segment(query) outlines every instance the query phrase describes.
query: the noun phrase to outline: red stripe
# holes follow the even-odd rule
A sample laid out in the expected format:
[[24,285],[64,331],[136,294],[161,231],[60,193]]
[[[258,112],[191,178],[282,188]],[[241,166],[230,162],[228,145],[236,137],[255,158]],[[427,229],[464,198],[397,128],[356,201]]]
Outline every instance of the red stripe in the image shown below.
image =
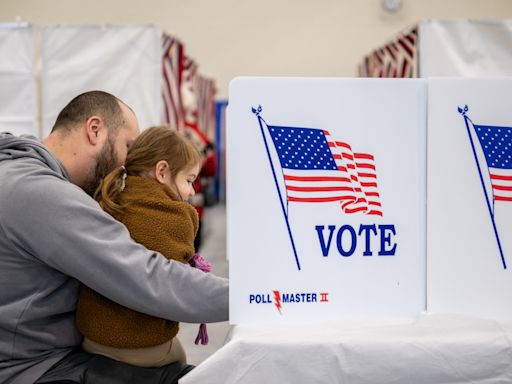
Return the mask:
[[379,193],[377,192],[365,192],[365,195],[369,197],[369,196],[376,197],[380,197]]
[[352,155],[345,153],[343,153],[343,157],[348,159],[350,160],[354,160],[354,157]]
[[494,200],[501,201],[512,201],[512,197],[495,196],[494,199]]
[[345,172],[347,172],[347,171],[346,167],[342,166],[340,166],[339,165],[338,170]]
[[377,177],[376,174],[366,173],[358,173],[359,178],[360,177],[375,178]]
[[385,48],[386,50],[393,59],[394,60],[396,60],[395,54],[393,52],[391,48],[391,45],[387,45]]
[[346,208],[346,213],[354,213],[362,211],[366,211],[367,208],[365,207],[360,207],[356,208]]
[[405,57],[402,61],[402,67],[401,76],[399,77],[404,78],[408,76],[406,76],[409,63],[408,61]]
[[355,166],[352,164],[347,164],[347,167],[351,169],[355,169]]
[[317,192],[338,191],[347,191],[351,192],[354,190],[350,187],[302,187],[290,186],[286,186],[286,189],[291,191],[304,192]]
[[168,100],[170,104],[166,103],[165,97],[164,98],[164,103],[165,115],[166,123],[169,124],[171,123],[171,109],[172,109],[174,113],[174,106],[171,88],[170,82],[171,84],[171,82],[167,72],[167,66],[166,68],[167,59],[163,59],[165,60],[162,63],[162,69],[164,76],[164,83],[165,83],[162,87],[162,92],[166,92],[165,93],[164,97],[166,94],[168,96]]
[[366,187],[373,187],[377,188],[377,183],[371,182],[369,183],[361,182],[361,186]]
[[498,180],[507,180],[512,181],[512,176],[506,176],[500,175],[492,174],[490,175],[491,179]]
[[337,159],[341,160],[342,158],[342,156],[338,154],[333,154],[333,158],[336,159]]
[[360,168],[364,168],[371,169],[375,170],[376,169],[374,165],[370,164],[362,163],[356,163],[357,167]]
[[383,213],[380,211],[374,210],[369,211],[367,214],[370,215],[374,215],[383,216]]
[[349,179],[345,177],[341,177],[319,176],[295,176],[285,175],[284,178],[286,180],[303,181],[307,182],[308,181],[336,181],[349,182],[350,184],[350,179]]
[[369,201],[368,204],[371,205],[377,206],[381,207],[382,206],[381,203],[373,201]]
[[360,159],[365,159],[374,160],[374,156],[369,154],[359,153],[354,153],[355,158]]
[[414,48],[415,45],[415,40],[416,40],[414,35],[410,34],[406,35],[405,37],[410,43]]
[[349,144],[342,142],[337,141],[335,142],[337,146],[343,147],[348,149],[351,150],[351,146]]
[[398,39],[398,44],[406,51],[411,58],[415,57],[414,56],[413,50],[408,45],[405,39],[401,38]]
[[185,56],[184,55],[184,48],[182,43],[176,40],[177,46],[178,67],[178,84],[181,86],[183,78]]
[[492,187],[497,190],[506,191],[512,191],[512,186],[504,186],[492,184]]
[[[166,111],[167,124],[176,124],[177,126],[172,128],[178,129],[179,121],[179,117],[178,106],[175,99],[175,95],[173,93],[171,76],[172,78],[172,66],[170,62],[169,58],[165,58],[163,62],[163,66],[164,82],[165,83],[164,87],[169,99],[170,105],[168,104],[165,105]],[[173,119],[171,119],[171,112],[173,116]]]

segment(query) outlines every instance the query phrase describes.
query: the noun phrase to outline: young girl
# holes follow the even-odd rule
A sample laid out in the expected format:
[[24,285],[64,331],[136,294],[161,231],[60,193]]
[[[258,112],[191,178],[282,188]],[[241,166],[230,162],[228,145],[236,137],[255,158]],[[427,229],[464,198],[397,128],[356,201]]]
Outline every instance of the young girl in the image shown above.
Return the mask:
[[[178,260],[183,263],[200,264],[205,261],[198,255],[194,255],[194,238],[198,228],[197,212],[186,200],[195,194],[192,184],[198,175],[202,160],[199,153],[192,143],[176,132],[166,127],[153,127],[144,131],[134,142],[128,152],[125,166],[115,170],[106,176],[94,196],[103,209],[125,224],[134,240],[170,259]],[[161,366],[177,361],[186,362],[185,352],[176,336],[179,328],[178,322],[153,317],[122,306],[82,285],[77,308],[76,324],[84,337],[82,345],[86,351],[107,356],[113,359],[135,365],[149,367]],[[208,264],[202,269],[208,271]]]

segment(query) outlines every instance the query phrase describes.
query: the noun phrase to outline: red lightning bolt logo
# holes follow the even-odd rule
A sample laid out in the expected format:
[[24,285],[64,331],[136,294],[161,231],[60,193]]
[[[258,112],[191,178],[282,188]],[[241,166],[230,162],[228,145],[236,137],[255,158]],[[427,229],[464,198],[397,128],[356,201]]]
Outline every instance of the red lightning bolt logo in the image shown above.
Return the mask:
[[278,310],[281,315],[281,301],[280,292],[278,291],[273,291],[274,295],[274,299],[275,305]]

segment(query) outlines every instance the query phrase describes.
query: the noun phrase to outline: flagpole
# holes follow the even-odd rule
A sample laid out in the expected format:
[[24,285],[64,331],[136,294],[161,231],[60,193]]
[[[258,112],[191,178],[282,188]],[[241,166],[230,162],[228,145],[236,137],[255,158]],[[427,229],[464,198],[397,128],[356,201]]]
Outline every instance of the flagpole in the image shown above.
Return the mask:
[[297,267],[300,272],[301,268],[296,249],[290,226],[287,213],[284,204],[280,190],[274,166],[271,157],[268,145],[263,126],[262,122],[266,123],[260,115],[262,109],[260,105],[258,108],[252,108],[252,112],[257,116],[264,142],[268,158],[271,168],[279,198],[282,210],[285,220],[287,227],[288,232],[293,250],[296,263]]
[[459,107],[457,111],[463,115],[467,130],[473,152],[479,175],[486,201],[495,234],[502,262],[504,269],[508,269],[507,268],[502,249],[500,240],[496,226],[491,206],[486,192],[485,185],[483,178],[482,172],[480,168],[476,151],[472,137],[471,132],[468,121],[472,121],[467,117],[466,113],[468,110],[467,104],[463,109]]

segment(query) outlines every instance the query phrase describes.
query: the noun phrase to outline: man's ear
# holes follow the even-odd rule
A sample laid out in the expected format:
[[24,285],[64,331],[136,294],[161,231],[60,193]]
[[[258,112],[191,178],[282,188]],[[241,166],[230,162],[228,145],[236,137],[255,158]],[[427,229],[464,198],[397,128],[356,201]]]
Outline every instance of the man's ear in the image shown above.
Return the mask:
[[154,170],[155,178],[156,180],[162,184],[165,184],[170,176],[170,171],[168,163],[164,160],[160,160],[155,166]]
[[92,116],[87,119],[86,124],[86,135],[88,140],[91,145],[96,145],[106,139],[106,132],[103,128],[104,128],[103,119],[99,116]]

